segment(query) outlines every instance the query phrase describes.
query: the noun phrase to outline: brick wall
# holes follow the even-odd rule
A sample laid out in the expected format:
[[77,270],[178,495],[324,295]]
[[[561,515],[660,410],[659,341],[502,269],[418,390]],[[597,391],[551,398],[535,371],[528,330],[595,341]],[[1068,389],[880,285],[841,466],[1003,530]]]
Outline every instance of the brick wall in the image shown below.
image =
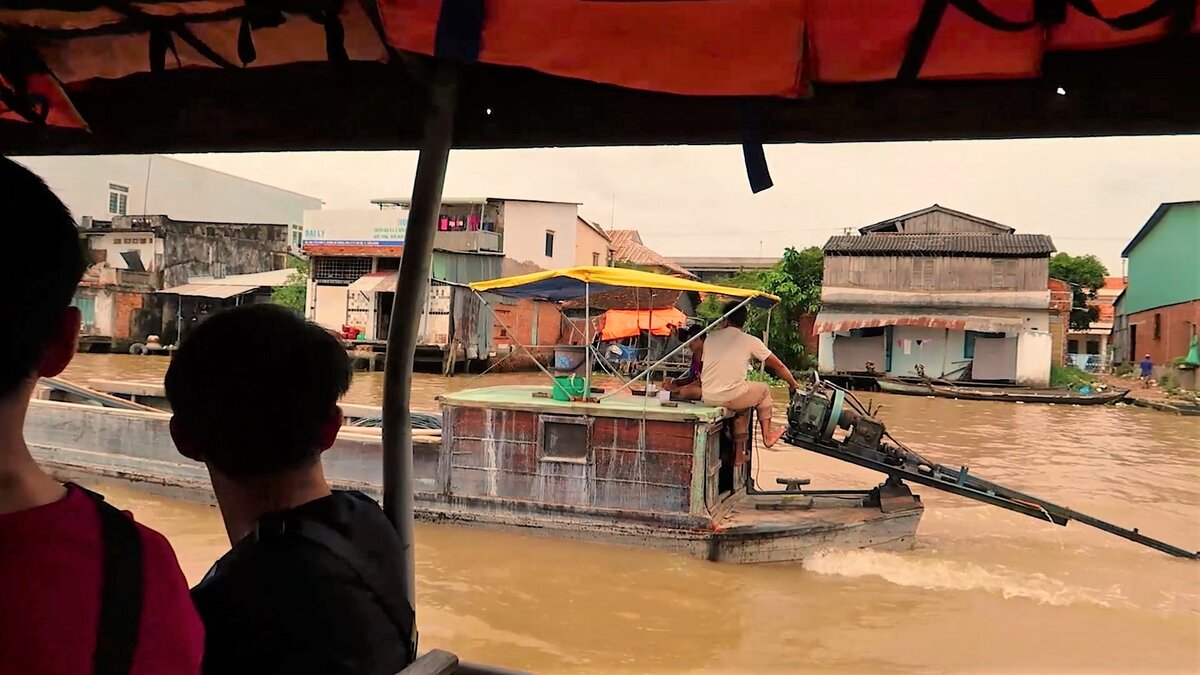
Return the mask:
[[145,294],[137,292],[119,292],[114,293],[114,318],[112,339],[117,340],[128,340],[143,341],[145,337],[131,334],[135,313],[144,306]]

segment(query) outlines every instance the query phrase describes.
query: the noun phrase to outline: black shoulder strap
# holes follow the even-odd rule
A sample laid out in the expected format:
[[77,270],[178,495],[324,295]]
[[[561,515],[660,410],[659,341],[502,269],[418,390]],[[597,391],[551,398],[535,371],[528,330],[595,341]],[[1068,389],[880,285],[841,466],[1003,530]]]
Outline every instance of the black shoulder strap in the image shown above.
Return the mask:
[[302,538],[327,550],[350,567],[377,600],[400,635],[409,651],[409,660],[416,658],[417,640],[414,610],[405,598],[403,589],[394,578],[388,576],[364,558],[346,537],[324,524],[315,520],[292,518],[283,522],[271,523],[261,523],[256,535],[256,541],[265,537],[294,536]]
[[104,501],[103,496],[75,485],[69,485],[91,498],[96,507],[100,519],[103,556],[101,601],[92,671],[93,675],[127,675],[131,672],[140,629],[143,593],[142,554],[141,538],[135,523],[121,511]]

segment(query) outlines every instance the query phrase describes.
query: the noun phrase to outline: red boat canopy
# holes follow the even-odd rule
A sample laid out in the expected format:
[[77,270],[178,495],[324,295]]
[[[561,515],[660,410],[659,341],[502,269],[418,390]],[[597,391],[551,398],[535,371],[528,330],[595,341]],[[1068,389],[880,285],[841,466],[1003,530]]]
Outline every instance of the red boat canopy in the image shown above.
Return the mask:
[[341,0],[221,0],[23,2],[32,9],[0,10],[0,118],[33,121],[53,126],[86,127],[69,100],[98,82],[182,69],[259,67],[314,62],[385,62],[396,51],[526,69],[551,75],[639,90],[698,96],[758,96],[795,98],[807,95],[814,83],[856,83],[895,80],[993,80],[1037,77],[1044,56],[1052,52],[1111,49],[1200,32],[1196,0],[672,0],[650,1],[543,0],[387,0],[352,2]]

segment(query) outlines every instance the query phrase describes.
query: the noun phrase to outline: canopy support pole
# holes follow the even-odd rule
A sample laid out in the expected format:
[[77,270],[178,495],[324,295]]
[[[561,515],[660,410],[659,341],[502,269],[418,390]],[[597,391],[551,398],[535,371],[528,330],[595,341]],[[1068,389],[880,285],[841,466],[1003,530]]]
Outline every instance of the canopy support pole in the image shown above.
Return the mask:
[[[734,312],[744,307],[753,300],[754,296],[746,298],[736,306],[708,325],[699,333],[681,344],[629,381],[613,391],[600,396],[600,400],[613,396],[626,388],[631,384],[639,380],[655,368],[667,361],[700,336],[706,334]],[[647,387],[650,382],[647,375]]]
[[402,569],[398,570],[409,604],[415,608],[414,511],[413,455],[411,421],[412,394],[411,387],[418,330],[427,294],[433,246],[454,127],[459,71],[452,63],[436,62],[432,68],[427,111],[414,182],[403,257],[398,277],[387,341],[384,383],[382,446],[383,454],[383,492],[384,510],[399,535],[403,550]]
[[585,282],[585,386],[586,390],[585,399],[591,397],[591,373],[592,327],[590,317],[590,282]]
[[[769,348],[769,343],[770,329],[773,309],[773,306],[767,310],[766,324],[764,328],[763,339],[764,344]],[[760,363],[760,375],[765,375],[765,361]]]

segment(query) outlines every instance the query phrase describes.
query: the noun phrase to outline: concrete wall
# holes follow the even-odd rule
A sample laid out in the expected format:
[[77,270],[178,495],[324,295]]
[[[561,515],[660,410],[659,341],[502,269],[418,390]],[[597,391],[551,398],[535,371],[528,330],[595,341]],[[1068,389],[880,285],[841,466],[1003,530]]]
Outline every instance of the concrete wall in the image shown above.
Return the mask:
[[238,224],[177,221],[173,219],[163,224],[163,287],[168,288],[187,283],[192,276],[217,276],[218,270],[225,275],[254,273],[279,269],[284,266],[283,254],[287,253],[289,242],[289,230],[286,226],[266,224]]
[[1053,347],[1053,338],[1049,331],[1035,331],[1027,330],[1020,333],[1018,337],[1017,350],[1016,380],[1018,384],[1031,387],[1047,387],[1050,383],[1050,369]]
[[[505,256],[516,262],[534,265],[542,269],[552,269],[575,266],[576,260],[576,236],[578,207],[574,204],[504,201],[503,206],[503,245]],[[554,248],[552,257],[545,256],[545,236],[548,231],[554,233]]]
[[87,247],[92,251],[102,252],[104,264],[117,269],[130,269],[122,254],[124,252],[137,251],[145,269],[151,272],[159,271],[162,267],[163,241],[152,232],[144,231],[119,231],[87,236]]
[[97,220],[108,220],[113,214],[108,211],[109,182],[129,187],[126,214],[164,214],[179,220],[227,222],[300,224],[305,210],[320,209],[323,202],[319,199],[234,176],[161,155],[107,155],[101,156],[26,157],[16,159],[42,177],[78,219],[88,215]]
[[574,264],[580,266],[596,265],[605,266],[609,265],[610,249],[610,243],[606,238],[580,219],[577,220],[575,251],[575,259]]

